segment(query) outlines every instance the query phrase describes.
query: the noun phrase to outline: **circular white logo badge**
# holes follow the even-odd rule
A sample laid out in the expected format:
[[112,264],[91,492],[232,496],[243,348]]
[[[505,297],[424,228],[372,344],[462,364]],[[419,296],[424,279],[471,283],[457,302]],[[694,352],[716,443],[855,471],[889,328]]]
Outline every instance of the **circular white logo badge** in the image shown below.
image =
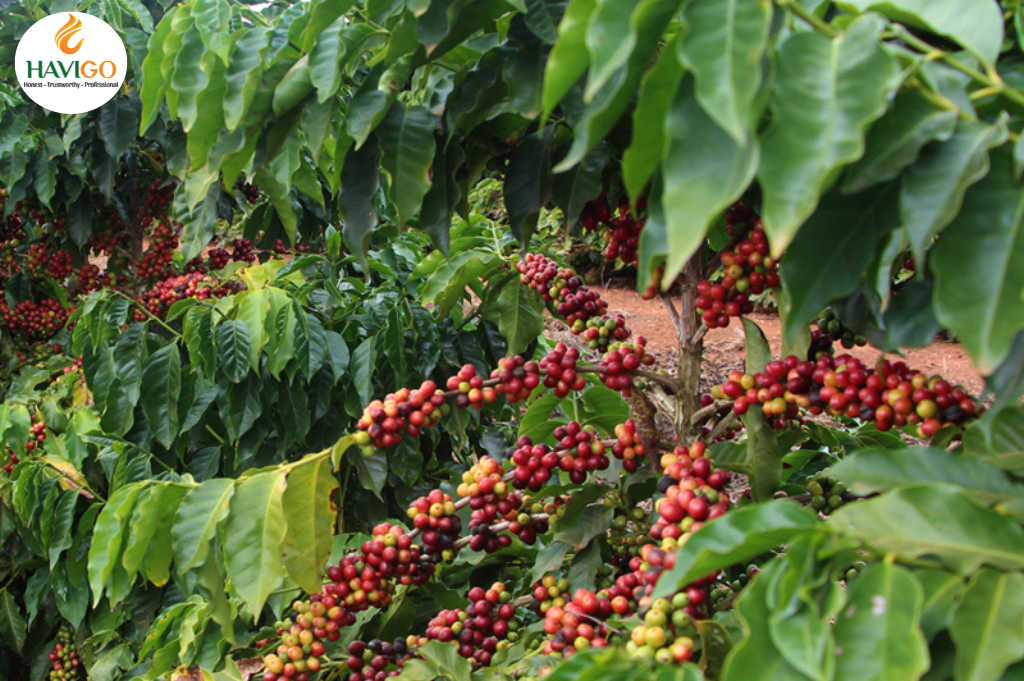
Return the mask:
[[127,56],[125,46],[116,32],[106,22],[85,13],[68,12],[47,16],[31,26],[19,42],[16,53],[16,72],[21,88],[34,102],[52,111],[65,114],[84,113],[97,108],[111,99],[123,85],[127,69]]

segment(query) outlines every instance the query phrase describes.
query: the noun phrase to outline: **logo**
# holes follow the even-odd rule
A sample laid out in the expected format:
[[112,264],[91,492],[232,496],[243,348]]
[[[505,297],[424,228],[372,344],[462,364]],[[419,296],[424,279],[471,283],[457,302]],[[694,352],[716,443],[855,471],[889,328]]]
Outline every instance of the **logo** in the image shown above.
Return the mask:
[[49,110],[64,114],[84,113],[95,109],[109,101],[123,85],[127,69],[127,55],[124,44],[114,29],[102,20],[77,11],[51,15],[40,20],[30,27],[17,45],[15,68],[19,83],[26,95],[36,103]]
[[63,53],[68,55],[75,54],[80,48],[84,39],[80,39],[78,43],[73,47],[70,46],[70,40],[81,31],[83,24],[81,20],[69,13],[68,17],[68,21],[56,34],[54,39],[59,48]]

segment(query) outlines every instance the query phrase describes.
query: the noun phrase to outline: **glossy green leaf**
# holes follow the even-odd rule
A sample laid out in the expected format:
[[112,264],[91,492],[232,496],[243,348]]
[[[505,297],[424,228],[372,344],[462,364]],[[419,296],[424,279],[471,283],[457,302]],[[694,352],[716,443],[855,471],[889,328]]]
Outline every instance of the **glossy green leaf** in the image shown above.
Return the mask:
[[925,569],[918,569],[913,572],[923,588],[925,594],[921,618],[921,629],[927,639],[932,640],[937,633],[947,628],[957,594],[963,585],[963,578],[957,574],[939,570]]
[[625,63],[636,44],[637,37],[635,31],[622,29],[629,26],[631,18],[640,5],[645,2],[657,2],[657,0],[597,0],[595,10],[588,20],[585,41],[589,58],[589,71],[584,93],[585,101],[591,101],[599,90],[606,85],[613,74]]
[[677,553],[675,566],[661,576],[654,594],[655,598],[669,595],[679,588],[716,570],[749,560],[793,539],[800,534],[814,530],[819,524],[815,516],[795,503],[779,500],[737,509],[709,523],[691,537]]
[[807,681],[807,677],[791,665],[774,646],[770,632],[771,611],[766,602],[769,583],[782,567],[780,562],[769,562],[742,592],[736,602],[735,612],[743,631],[742,639],[730,650],[725,660],[721,677],[722,681]]
[[927,556],[963,574],[968,574],[983,563],[1009,569],[1021,569],[1024,565],[1024,530],[1014,521],[984,507],[959,488],[945,484],[931,483],[898,488],[874,498],[847,505],[837,510],[827,522],[836,531],[862,541],[877,551],[888,552],[911,559],[917,559]]
[[558,39],[551,53],[546,66],[543,96],[543,119],[547,119],[556,106],[565,96],[586,70],[589,60],[586,50],[587,23],[597,7],[597,0],[571,0],[558,27]]
[[871,126],[866,139],[864,156],[847,169],[843,186],[845,191],[856,192],[871,186],[894,178],[908,166],[915,162],[925,145],[933,141],[946,141],[951,137],[957,125],[957,116],[955,112],[936,108],[934,104],[917,90],[901,90],[897,95],[888,113]]
[[371,142],[351,151],[346,155],[341,175],[342,187],[338,201],[344,221],[342,233],[347,246],[359,259],[365,268],[367,263],[366,254],[369,248],[370,232],[377,223],[377,214],[374,204],[374,197],[379,187],[379,175],[377,168],[379,153],[376,142]]
[[422,106],[406,107],[399,102],[391,106],[377,130],[381,151],[381,166],[389,177],[389,196],[396,209],[399,223],[404,224],[419,212],[420,206],[431,185],[429,174],[434,155],[434,116],[428,109]]
[[541,208],[549,201],[551,194],[550,165],[551,143],[551,135],[545,132],[538,132],[530,135],[520,141],[512,155],[506,171],[504,187],[504,201],[509,214],[509,226],[512,233],[522,244],[528,243],[536,227]]
[[878,11],[896,21],[910,25],[924,28],[951,39],[989,63],[994,65],[1003,41],[1003,19],[998,4],[985,0],[959,0],[955,2],[928,0],[842,0],[840,4],[848,5],[863,11],[870,10]]
[[208,558],[218,527],[224,520],[228,513],[230,501],[235,491],[234,480],[217,478],[207,481],[192,489],[183,500],[176,513],[172,533],[172,540],[177,574],[182,575],[191,569],[202,566]]
[[171,76],[168,92],[168,105],[173,115],[181,119],[183,129],[187,133],[199,116],[197,101],[198,95],[207,85],[209,80],[206,72],[201,68],[197,68],[203,58],[205,50],[199,28],[194,23],[184,32],[181,49],[175,57],[173,74]]
[[930,265],[936,278],[935,299],[936,316],[945,327],[957,334],[980,372],[986,374],[994,370],[1008,354],[1016,334],[1024,324],[1024,300],[1020,297],[1024,286],[1024,232],[1022,228],[1024,195],[1013,179],[1010,152],[1007,148],[992,153],[992,168],[987,177],[966,192],[962,210],[946,230],[933,252]]
[[120,564],[121,555],[125,542],[126,521],[134,507],[137,498],[142,487],[138,482],[121,487],[111,496],[97,519],[88,556],[88,568],[89,584],[93,597],[93,608],[99,603],[113,573],[117,570],[123,570]]
[[[162,63],[166,56],[165,51],[165,44],[172,31],[172,26],[181,6],[172,6],[164,16],[149,39],[147,55],[143,63],[142,74],[142,85],[140,91],[140,97],[142,104],[142,112],[139,133],[144,134],[155,120],[159,112],[168,84],[162,73]],[[182,16],[187,13],[181,11]]]
[[297,315],[297,321],[295,337],[295,356],[301,371],[307,378],[311,378],[317,373],[327,357],[327,339],[322,326],[316,317],[303,311],[299,311]]
[[98,123],[97,130],[108,155],[115,159],[119,159],[122,154],[126,151],[136,136],[136,131],[139,126],[139,114],[134,103],[130,99],[116,98],[107,105],[100,108],[98,112]]
[[315,45],[310,54],[310,76],[320,102],[325,102],[337,92],[340,86],[342,77],[342,59],[345,54],[345,47],[342,36],[346,29],[350,24],[346,17],[342,16],[331,24],[317,37]]
[[226,90],[223,104],[225,129],[229,132],[233,132],[245,118],[255,97],[263,71],[263,61],[267,52],[270,33],[266,27],[255,26],[250,28],[240,37],[231,53],[225,77],[226,83]]
[[[131,514],[129,535],[121,561],[129,576],[133,578],[143,567],[148,551],[152,548],[151,543],[156,542],[171,544],[170,525],[163,522],[166,516],[173,517],[188,490],[182,486],[165,483],[147,488],[145,493],[135,506]],[[165,525],[166,535],[162,537],[157,531]]]
[[901,179],[902,185],[900,203],[901,216],[915,257],[923,262],[925,250],[930,246],[935,236],[955,218],[961,207],[967,189],[987,174],[990,168],[988,150],[1006,139],[1006,128],[1002,125],[989,125],[981,122],[963,121],[958,124],[954,135],[946,142],[931,144],[924,148],[919,159],[910,167]]
[[856,195],[849,195],[833,190],[821,198],[821,204],[798,233],[787,250],[788,256],[780,267],[780,276],[788,301],[783,324],[784,337],[790,342],[797,338],[802,328],[829,303],[853,292],[863,279],[875,256],[875,248],[899,223],[896,207],[896,187],[894,183],[874,187]]
[[683,18],[688,26],[680,51],[682,60],[696,76],[696,96],[705,112],[740,145],[745,145],[753,129],[753,118],[756,113],[754,102],[761,82],[762,60],[767,44],[773,6],[764,0],[695,0],[684,7]]
[[259,367],[261,352],[267,343],[269,334],[266,329],[266,324],[270,309],[270,292],[266,289],[259,289],[245,292],[239,295],[237,301],[237,319],[244,323],[249,335],[249,342],[250,362],[252,367]]
[[4,642],[16,653],[20,653],[25,645],[27,633],[27,624],[25,618],[18,605],[13,594],[8,589],[2,589],[0,593],[0,632],[3,636]]
[[543,313],[545,308],[530,288],[520,283],[519,277],[512,277],[499,293],[492,303],[485,308],[483,316],[496,324],[501,334],[508,342],[508,354],[517,354],[523,352],[529,344],[535,340],[544,329]]
[[544,575],[560,567],[571,548],[569,545],[563,542],[555,541],[550,544],[539,551],[531,573],[531,578],[532,582],[539,582]]
[[218,56],[225,66],[228,62],[230,43],[230,34],[231,6],[219,0],[196,0],[193,6],[193,13],[204,44],[209,50]]
[[146,387],[141,393],[141,405],[154,438],[169,449],[177,437],[179,430],[179,420],[178,413],[181,390],[181,360],[177,344],[169,343],[152,354],[146,362],[142,372],[142,384]]
[[924,598],[923,590],[913,573],[902,567],[885,563],[875,563],[851,581],[845,606],[836,619],[835,631],[836,645],[836,681],[857,681],[870,678],[885,681],[916,681],[930,668],[927,644],[919,624]]
[[758,163],[758,147],[754,138],[748,138],[742,146],[738,144],[706,114],[694,95],[692,78],[687,76],[680,87],[665,123],[668,141],[663,160],[664,190],[662,200],[667,227],[669,251],[665,273],[665,280],[673,280],[703,241],[711,221],[722,211],[738,199],[753,179]]
[[282,499],[285,488],[285,472],[274,471],[254,475],[238,484],[230,505],[230,511],[220,531],[220,536],[224,549],[226,571],[235,591],[248,607],[257,619],[269,594],[281,585],[286,573],[281,557],[281,548],[288,529],[283,508]]
[[915,447],[904,449],[865,449],[857,451],[831,468],[829,473],[847,484],[850,491],[863,496],[884,492],[904,485],[926,482],[950,483],[961,487],[981,503],[992,504],[1024,496],[1024,485],[1010,481],[1003,471],[969,457],[933,448]]
[[215,337],[219,363],[222,371],[230,380],[236,383],[241,381],[248,375],[250,367],[250,339],[249,330],[245,322],[238,320],[225,320],[218,324],[215,331]]
[[742,321],[745,338],[746,360],[746,372],[752,375],[763,372],[766,366],[772,359],[771,348],[763,331],[757,323],[751,319],[743,316]]
[[281,551],[282,559],[291,579],[308,592],[313,593],[319,590],[322,584],[322,573],[333,544],[333,529],[335,514],[331,494],[339,486],[331,470],[330,458],[323,457],[306,463],[300,463],[288,476],[282,502],[288,529]]
[[310,55],[304,55],[294,63],[274,89],[273,102],[273,111],[275,115],[280,116],[294,108],[312,91],[313,85],[309,59]]
[[623,182],[632,202],[638,200],[660,165],[668,139],[665,122],[681,82],[684,69],[677,56],[677,38],[665,46],[653,67],[648,70],[641,83],[636,107],[633,113],[633,131],[630,145],[623,154],[622,163]]
[[761,164],[757,174],[764,192],[762,217],[775,257],[784,251],[804,221],[814,212],[826,180],[833,169],[858,159],[864,151],[864,128],[885,111],[887,94],[899,84],[900,74],[896,61],[879,45],[879,34],[885,25],[877,16],[865,15],[853,21],[842,36],[831,40],[815,32],[796,33],[783,44],[778,57],[772,125],[763,138]]
[[989,410],[980,418],[969,425],[963,437],[965,453],[978,458],[995,467],[1020,474],[1024,471],[1024,408],[1018,405],[1007,405]]
[[1019,572],[1005,573],[985,567],[973,575],[961,595],[950,625],[949,631],[957,650],[954,678],[958,681],[998,681],[1009,665],[1024,657],[1024,576]]
[[562,211],[569,230],[576,224],[585,205],[599,196],[603,190],[602,175],[608,161],[608,150],[600,145],[587,155],[583,161],[568,172],[559,174],[554,177],[552,188],[552,200]]

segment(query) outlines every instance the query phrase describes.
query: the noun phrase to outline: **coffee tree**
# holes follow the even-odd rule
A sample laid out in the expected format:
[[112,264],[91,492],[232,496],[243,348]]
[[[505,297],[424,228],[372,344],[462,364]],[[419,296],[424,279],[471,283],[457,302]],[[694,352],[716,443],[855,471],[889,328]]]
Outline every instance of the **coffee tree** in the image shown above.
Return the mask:
[[[1024,674],[1024,508],[1020,454],[1024,449],[1021,197],[1022,9],[1014,0],[848,0],[319,0],[255,5],[217,0],[81,3],[29,0],[4,7],[0,152],[4,468],[0,480],[0,669],[9,679],[387,679],[552,678],[1013,680]],[[16,41],[38,17],[77,9],[99,15],[124,37],[131,67],[125,89],[91,114],[60,117],[23,100],[11,67]],[[571,246],[582,234],[649,299],[660,298],[678,347],[666,362],[562,259],[545,214]],[[928,344],[941,329],[955,335],[987,382],[982,396],[893,356],[871,365],[846,351],[867,343],[888,352]],[[746,338],[746,366],[718,376],[701,363],[706,332],[741,324]],[[747,315],[759,304],[777,305],[784,334],[780,357]],[[480,214],[477,186],[501,186],[503,207]]]

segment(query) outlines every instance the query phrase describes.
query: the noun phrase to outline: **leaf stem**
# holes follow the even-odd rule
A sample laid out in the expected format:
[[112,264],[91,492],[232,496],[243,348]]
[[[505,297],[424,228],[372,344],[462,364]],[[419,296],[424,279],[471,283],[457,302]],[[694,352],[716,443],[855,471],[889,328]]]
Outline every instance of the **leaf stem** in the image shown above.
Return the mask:
[[786,7],[795,15],[813,27],[821,33],[830,39],[838,38],[839,33],[827,23],[815,15],[797,2],[790,0],[777,0],[777,4]]
[[142,311],[150,320],[154,321],[178,339],[183,339],[182,334],[176,331],[162,320],[147,309],[135,299],[115,289],[111,289],[115,295],[119,296],[127,300],[138,309]]

